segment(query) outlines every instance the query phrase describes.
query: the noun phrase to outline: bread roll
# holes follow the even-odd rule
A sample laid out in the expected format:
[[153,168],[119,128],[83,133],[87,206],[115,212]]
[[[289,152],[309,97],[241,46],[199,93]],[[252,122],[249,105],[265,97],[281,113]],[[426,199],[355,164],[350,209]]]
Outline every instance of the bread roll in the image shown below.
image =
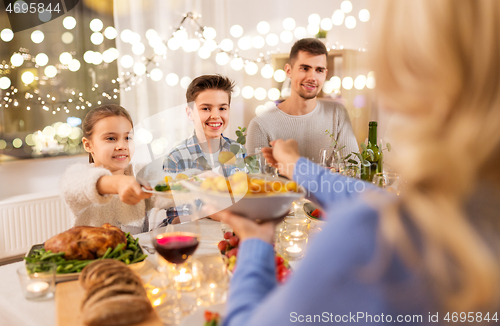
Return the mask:
[[84,323],[89,326],[115,326],[132,325],[140,322],[146,319],[152,311],[152,307],[148,299],[144,297],[135,295],[126,294],[107,298],[106,298],[93,305],[86,308],[83,314]]
[[80,284],[87,290],[81,304],[82,315],[84,323],[89,326],[122,326],[135,324],[147,319],[153,309],[143,286],[141,279],[122,262],[110,259],[95,261],[83,269],[79,279]]

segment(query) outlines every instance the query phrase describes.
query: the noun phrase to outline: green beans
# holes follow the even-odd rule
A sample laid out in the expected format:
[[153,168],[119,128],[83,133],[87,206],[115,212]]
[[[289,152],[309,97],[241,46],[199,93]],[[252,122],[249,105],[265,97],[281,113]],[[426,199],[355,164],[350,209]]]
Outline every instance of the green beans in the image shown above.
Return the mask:
[[[87,265],[96,260],[68,260],[64,258],[64,252],[54,253],[41,248],[33,250],[33,253],[27,257],[25,257],[26,263],[36,263],[41,262],[46,263],[50,262],[56,264],[56,274],[62,274],[79,273]],[[115,248],[108,247],[103,256],[97,259],[114,259],[122,261],[128,265],[143,261],[147,256],[138,245],[139,239],[134,239],[128,232],[126,235],[127,243],[118,244]],[[40,266],[31,268],[30,272],[41,272],[49,270],[49,264],[40,264]]]

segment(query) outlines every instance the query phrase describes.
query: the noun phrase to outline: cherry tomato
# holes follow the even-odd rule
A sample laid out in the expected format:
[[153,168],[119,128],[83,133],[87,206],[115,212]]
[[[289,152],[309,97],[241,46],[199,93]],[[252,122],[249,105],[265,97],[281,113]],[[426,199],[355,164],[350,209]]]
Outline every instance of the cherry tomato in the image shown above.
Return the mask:
[[233,233],[231,232],[227,232],[224,234],[224,238],[226,239],[230,239],[233,235]]
[[276,256],[275,259],[276,266],[283,265],[284,263],[284,258],[280,256]]
[[239,242],[239,239],[235,236],[232,236],[229,240],[229,244],[234,247],[238,247],[237,246]]
[[223,240],[218,243],[218,247],[221,252],[226,250],[228,245],[228,242],[225,240]]

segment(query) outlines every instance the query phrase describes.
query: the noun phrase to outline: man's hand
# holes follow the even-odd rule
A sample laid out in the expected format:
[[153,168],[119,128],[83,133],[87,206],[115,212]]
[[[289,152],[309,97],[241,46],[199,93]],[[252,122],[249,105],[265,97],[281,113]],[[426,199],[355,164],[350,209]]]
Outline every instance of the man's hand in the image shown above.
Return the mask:
[[[118,194],[121,201],[127,204],[131,205],[135,205],[144,199],[148,198],[152,196],[152,194],[143,192],[140,184],[136,180],[133,176],[117,175],[112,175],[110,176],[104,176],[99,179],[96,186],[98,191],[101,195],[106,194]],[[145,186],[145,188],[152,188]]]
[[267,147],[263,148],[262,151],[266,161],[278,169],[279,173],[287,177],[291,180],[293,179],[293,174],[296,163],[300,157],[298,148],[298,144],[295,140],[291,139],[286,140],[278,139],[278,140],[270,142],[271,148]]

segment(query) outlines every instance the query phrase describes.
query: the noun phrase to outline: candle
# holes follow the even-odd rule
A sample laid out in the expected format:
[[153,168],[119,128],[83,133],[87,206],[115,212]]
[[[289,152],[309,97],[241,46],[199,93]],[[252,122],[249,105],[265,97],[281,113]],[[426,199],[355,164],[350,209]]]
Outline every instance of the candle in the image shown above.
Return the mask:
[[298,231],[295,231],[291,232],[291,235],[295,237],[299,237],[303,235],[303,232]]
[[291,256],[295,256],[299,255],[302,250],[302,249],[297,246],[297,244],[294,245],[286,248],[286,250]]
[[185,283],[191,281],[193,278],[192,274],[188,273],[186,273],[186,269],[184,268],[182,268],[179,275],[175,277],[175,280],[180,283]]
[[49,284],[46,282],[36,282],[29,284],[27,287],[27,291],[37,294],[47,290],[49,288]]

